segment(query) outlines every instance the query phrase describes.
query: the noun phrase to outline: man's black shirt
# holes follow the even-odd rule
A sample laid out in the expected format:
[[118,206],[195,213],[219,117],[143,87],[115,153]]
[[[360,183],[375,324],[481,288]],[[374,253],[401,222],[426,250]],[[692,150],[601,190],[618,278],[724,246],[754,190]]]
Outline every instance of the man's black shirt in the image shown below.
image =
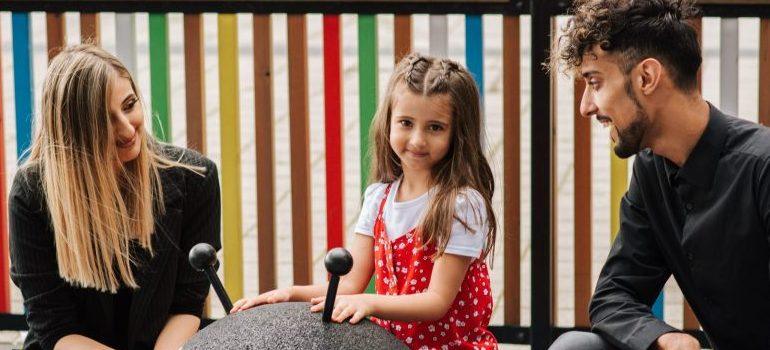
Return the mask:
[[650,307],[672,273],[714,347],[718,349],[770,349],[770,194],[770,130],[758,124],[725,115],[711,105],[708,125],[682,168],[647,149],[639,153],[634,161],[632,181],[621,203],[619,232],[600,275],[590,308],[592,327],[621,349],[646,349],[662,334],[677,330],[652,316]]

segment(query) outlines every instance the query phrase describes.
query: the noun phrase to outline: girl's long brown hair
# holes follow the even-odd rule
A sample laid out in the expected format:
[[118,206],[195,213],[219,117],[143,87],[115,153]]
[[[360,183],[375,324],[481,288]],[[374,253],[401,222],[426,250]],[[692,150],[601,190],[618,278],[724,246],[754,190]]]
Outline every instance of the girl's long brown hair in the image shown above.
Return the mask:
[[491,203],[495,185],[493,175],[485,155],[482,140],[484,134],[481,121],[481,106],[478,89],[472,75],[464,68],[454,61],[412,53],[403,58],[397,65],[389,81],[383,100],[380,104],[373,120],[370,133],[372,142],[370,150],[371,158],[370,182],[393,182],[404,173],[399,158],[390,146],[389,141],[392,107],[396,90],[405,91],[404,86],[410,93],[427,96],[445,95],[449,97],[452,112],[451,143],[447,155],[433,167],[432,178],[435,191],[419,226],[424,244],[436,244],[438,257],[444,253],[449,240],[453,221],[457,220],[470,230],[470,226],[455,214],[456,199],[466,188],[478,191],[484,199],[483,206],[474,208],[478,218],[482,210],[486,211],[488,233],[481,259],[493,254],[497,228],[495,215]]

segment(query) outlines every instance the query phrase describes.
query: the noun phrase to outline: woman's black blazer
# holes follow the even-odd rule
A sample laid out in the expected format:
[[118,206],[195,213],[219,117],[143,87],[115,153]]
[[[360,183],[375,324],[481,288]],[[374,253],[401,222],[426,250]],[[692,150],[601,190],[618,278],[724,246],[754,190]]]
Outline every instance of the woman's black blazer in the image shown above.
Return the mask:
[[[159,147],[167,156],[187,164],[206,167],[205,177],[178,167],[160,170],[164,199],[165,214],[155,219],[155,230],[152,241],[153,254],[139,247],[133,250],[137,264],[133,269],[139,288],[132,295],[125,333],[116,335],[115,322],[114,295],[88,288],[74,287],[63,280],[58,273],[54,236],[38,173],[34,165],[22,168],[15,177],[9,196],[9,209],[11,278],[22,292],[27,322],[30,330],[25,341],[25,349],[52,349],[59,339],[70,334],[80,334],[121,349],[137,349],[152,348],[168,318],[176,314],[188,314],[200,317],[210,285],[203,274],[192,269],[188,262],[188,252],[192,246],[205,241],[220,250],[220,194],[216,164],[194,151],[164,145]],[[115,339],[124,339],[125,343],[115,343]]]

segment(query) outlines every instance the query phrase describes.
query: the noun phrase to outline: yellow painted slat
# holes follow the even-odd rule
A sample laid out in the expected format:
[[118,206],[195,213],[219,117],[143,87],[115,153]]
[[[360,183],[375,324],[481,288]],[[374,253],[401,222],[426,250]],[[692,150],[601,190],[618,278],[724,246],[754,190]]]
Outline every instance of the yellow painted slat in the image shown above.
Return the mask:
[[223,238],[224,260],[224,284],[232,300],[240,299],[243,295],[242,223],[241,210],[241,184],[239,104],[237,18],[235,14],[218,14],[218,37],[220,113],[221,158]]
[[611,145],[610,154],[611,152],[611,234],[611,238],[614,240],[619,230],[620,225],[619,220],[620,204],[623,196],[627,190],[628,184],[628,161],[617,157],[612,149],[615,145]]

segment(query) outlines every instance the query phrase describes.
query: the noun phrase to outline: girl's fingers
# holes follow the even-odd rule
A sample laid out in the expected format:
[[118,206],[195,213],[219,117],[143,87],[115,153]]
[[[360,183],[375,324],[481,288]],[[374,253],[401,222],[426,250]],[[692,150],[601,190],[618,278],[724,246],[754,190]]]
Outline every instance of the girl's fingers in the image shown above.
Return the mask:
[[364,318],[364,313],[359,310],[355,312],[349,321],[350,324],[356,324]]
[[233,308],[228,312],[231,313],[239,311],[240,307],[245,303],[245,299],[240,299],[233,304]]
[[346,307],[340,312],[335,320],[340,323],[344,322],[347,318],[354,314],[356,310],[355,309],[352,305],[349,305]]
[[310,309],[311,312],[316,312],[323,311],[324,309],[324,305],[323,303],[319,303],[319,304],[312,305]]

